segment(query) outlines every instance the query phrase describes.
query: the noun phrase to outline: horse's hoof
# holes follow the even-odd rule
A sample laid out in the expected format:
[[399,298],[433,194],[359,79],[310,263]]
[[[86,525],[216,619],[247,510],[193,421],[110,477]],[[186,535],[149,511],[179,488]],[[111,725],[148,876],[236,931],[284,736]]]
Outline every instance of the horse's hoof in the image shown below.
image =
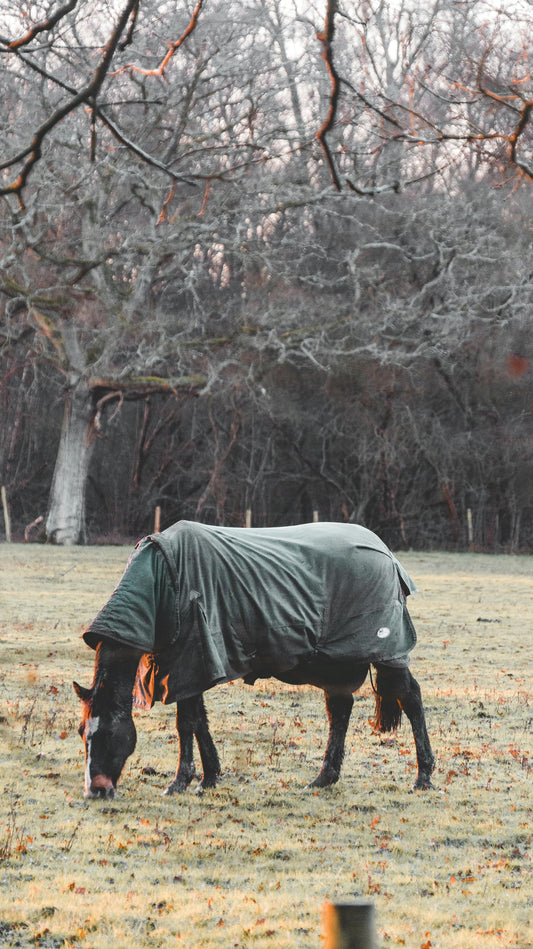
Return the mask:
[[172,783],[162,792],[162,796],[172,796],[175,794],[181,794],[185,792],[187,785],[179,783],[180,784]]
[[307,788],[312,790],[317,789],[321,789],[329,787],[336,783],[338,780],[338,776],[318,775],[316,779],[306,786]]
[[435,786],[432,783],[430,779],[424,780],[426,779],[418,779],[413,786],[413,790],[436,790]]
[[215,789],[217,785],[217,777],[213,778],[204,778],[199,784],[197,789],[197,793],[204,793],[202,792]]

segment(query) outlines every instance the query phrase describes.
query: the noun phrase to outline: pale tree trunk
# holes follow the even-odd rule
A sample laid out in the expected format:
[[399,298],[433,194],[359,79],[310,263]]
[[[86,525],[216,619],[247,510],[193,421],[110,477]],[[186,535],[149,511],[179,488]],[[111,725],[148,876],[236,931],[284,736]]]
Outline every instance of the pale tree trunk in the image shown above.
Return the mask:
[[72,545],[86,542],[85,519],[85,495],[89,464],[94,442],[94,419],[90,389],[82,382],[74,387],[67,400],[51,490],[49,509],[46,522],[46,537],[49,542],[61,545]]

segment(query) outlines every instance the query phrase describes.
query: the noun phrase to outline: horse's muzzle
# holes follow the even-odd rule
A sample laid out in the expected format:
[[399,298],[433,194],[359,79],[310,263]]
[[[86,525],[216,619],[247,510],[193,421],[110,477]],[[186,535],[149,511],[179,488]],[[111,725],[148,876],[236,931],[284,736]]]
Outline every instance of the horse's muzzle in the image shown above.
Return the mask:
[[111,779],[103,775],[97,775],[92,778],[90,788],[85,791],[85,796],[90,799],[111,799],[115,797],[116,790]]

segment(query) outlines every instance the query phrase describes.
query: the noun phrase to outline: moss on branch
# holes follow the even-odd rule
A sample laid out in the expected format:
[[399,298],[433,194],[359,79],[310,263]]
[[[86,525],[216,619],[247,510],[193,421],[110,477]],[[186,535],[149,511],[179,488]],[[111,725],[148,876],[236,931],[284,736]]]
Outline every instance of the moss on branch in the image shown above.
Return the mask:
[[111,377],[91,379],[91,388],[128,393],[133,396],[140,395],[150,392],[170,392],[178,390],[198,390],[206,385],[207,377],[201,374],[191,374],[173,378],[151,375],[130,376],[126,378],[119,378],[115,379]]

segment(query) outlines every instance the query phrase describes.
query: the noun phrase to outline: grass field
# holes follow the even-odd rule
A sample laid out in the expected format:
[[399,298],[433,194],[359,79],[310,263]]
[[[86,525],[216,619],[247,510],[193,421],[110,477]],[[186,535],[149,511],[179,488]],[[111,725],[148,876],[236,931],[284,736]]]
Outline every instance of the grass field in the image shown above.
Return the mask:
[[115,801],[86,801],[83,797],[83,752],[78,734],[79,704],[70,685],[74,677],[87,686],[92,680],[93,655],[78,637],[111,592],[129,553],[125,548],[63,548],[0,544],[0,945],[116,949],[128,947],[174,947],[310,949],[320,946],[322,902],[367,898],[375,901],[379,946],[450,949],[533,948],[532,821],[533,797],[533,557],[401,553],[400,557],[421,591],[409,601],[419,638],[411,666],[421,685],[437,764],[434,792],[411,792],[416,771],[412,735],[405,721],[396,738],[384,740],[371,732],[372,696],[368,683],[356,699],[341,782],[320,793],[305,789],[318,770],[327,737],[322,694],[265,680],[252,689],[239,682],[215,688],[205,697],[224,772],[217,791],[164,799],[160,794],[176,768],[177,748],[173,706],[137,714],[138,747],[127,763]]

